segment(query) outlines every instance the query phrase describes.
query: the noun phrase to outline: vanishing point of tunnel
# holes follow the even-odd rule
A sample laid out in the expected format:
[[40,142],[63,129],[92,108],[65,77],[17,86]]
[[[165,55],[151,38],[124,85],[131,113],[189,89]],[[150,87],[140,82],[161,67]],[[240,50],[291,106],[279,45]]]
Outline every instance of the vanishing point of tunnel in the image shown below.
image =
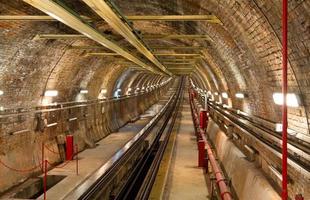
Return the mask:
[[135,199],[168,200],[310,200],[310,0],[0,0],[0,199],[81,200],[131,200]]

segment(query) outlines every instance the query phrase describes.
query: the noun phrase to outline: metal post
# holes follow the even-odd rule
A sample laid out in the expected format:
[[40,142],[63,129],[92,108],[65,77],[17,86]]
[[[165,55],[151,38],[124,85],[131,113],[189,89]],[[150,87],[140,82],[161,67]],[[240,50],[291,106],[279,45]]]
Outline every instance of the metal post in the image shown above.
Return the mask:
[[43,187],[44,191],[44,200],[46,200],[46,196],[47,186],[47,160],[45,160],[44,163],[44,178],[43,182],[44,181],[43,186],[44,188]]
[[288,127],[287,120],[287,105],[286,101],[287,91],[287,65],[288,65],[287,61],[288,51],[287,46],[288,38],[287,40],[288,26],[288,2],[287,0],[283,0],[282,5],[282,10],[283,8],[282,15],[282,47],[283,45],[282,54],[283,58],[282,63],[282,92],[283,96],[282,115],[282,123],[283,127],[282,132],[282,200],[287,200],[288,198],[287,181],[287,125]]
[[41,165],[42,169],[43,174],[44,172],[44,164],[45,160],[44,156],[45,158],[44,151],[44,142],[42,142],[41,149],[41,159],[42,165],[41,163],[42,167]]
[[78,146],[76,143],[76,151],[75,149],[76,153],[76,174],[77,176],[79,172],[78,169]]

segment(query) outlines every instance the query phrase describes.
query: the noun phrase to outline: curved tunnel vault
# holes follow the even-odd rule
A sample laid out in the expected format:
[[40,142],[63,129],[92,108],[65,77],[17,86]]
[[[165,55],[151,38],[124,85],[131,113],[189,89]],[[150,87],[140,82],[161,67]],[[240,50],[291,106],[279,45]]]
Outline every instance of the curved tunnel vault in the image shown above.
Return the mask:
[[[0,110],[4,113],[15,113],[25,109],[51,105],[56,103],[85,102],[136,94],[140,92],[150,92],[170,77],[159,66],[156,59],[176,76],[183,74],[188,75],[197,87],[201,88],[212,97],[213,101],[219,101],[234,109],[276,124],[281,123],[281,106],[274,104],[273,94],[281,91],[282,60],[281,49],[281,0],[275,0],[130,0],[115,0],[113,4],[119,8],[119,16],[200,15],[214,15],[221,23],[214,23],[203,20],[192,21],[130,20],[126,26],[135,36],[139,35],[140,39],[127,40],[123,33],[116,29],[87,5],[86,0],[76,1],[62,0],[62,7],[70,13],[75,13],[82,22],[110,40],[116,45],[126,50],[132,57],[122,57],[116,47],[112,48],[105,44],[101,45],[91,38],[86,32],[83,37],[80,33],[87,29],[79,30],[56,20],[24,20],[0,19]],[[289,129],[302,140],[310,138],[310,1],[291,0],[289,4],[289,69],[288,80],[289,92],[298,95],[301,104],[297,107],[289,107],[288,111]],[[0,4],[0,16],[45,16],[48,11],[40,10],[30,5],[40,1],[22,0],[3,1]],[[43,95],[48,90],[56,90],[59,94],[51,98]],[[56,37],[44,38],[39,37],[50,33]],[[236,98],[237,92],[245,95],[244,99]],[[202,37],[171,37],[177,35],[198,36]],[[223,98],[222,93],[227,93],[227,97]],[[186,71],[189,63],[191,71]],[[18,125],[13,125],[13,130],[17,129]],[[141,46],[145,47],[144,51],[140,51]],[[183,54],[194,54],[189,57]],[[145,66],[149,67],[152,71],[147,70]],[[54,1],[46,0],[42,3]],[[64,37],[70,35],[75,37]]]

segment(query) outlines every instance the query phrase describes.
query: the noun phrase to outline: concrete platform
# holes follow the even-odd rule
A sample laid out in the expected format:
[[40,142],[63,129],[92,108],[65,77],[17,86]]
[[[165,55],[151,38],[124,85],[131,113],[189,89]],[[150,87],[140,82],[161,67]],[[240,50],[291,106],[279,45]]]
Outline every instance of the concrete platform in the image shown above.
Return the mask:
[[197,167],[198,161],[197,162],[198,153],[191,114],[188,97],[185,92],[184,99],[182,105],[180,124],[179,128],[177,132],[176,140],[173,154],[169,171],[168,178],[166,183],[164,192],[163,199],[178,200],[192,200],[208,199],[208,195],[207,186],[205,181],[203,169]]

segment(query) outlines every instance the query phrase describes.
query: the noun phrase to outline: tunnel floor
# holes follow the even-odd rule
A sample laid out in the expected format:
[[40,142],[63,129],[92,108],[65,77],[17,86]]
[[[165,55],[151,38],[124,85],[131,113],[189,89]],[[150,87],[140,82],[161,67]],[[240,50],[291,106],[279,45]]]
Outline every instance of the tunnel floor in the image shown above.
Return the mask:
[[176,133],[177,134],[176,138],[174,151],[173,154],[167,182],[164,195],[164,199],[178,200],[181,199],[194,199],[198,200],[203,199],[208,199],[209,192],[208,194],[205,178],[204,171],[202,168],[197,167],[197,158],[198,152],[197,148],[195,132],[190,110],[189,101],[188,95],[184,95],[184,97],[181,109],[181,114],[179,123],[179,127]]

